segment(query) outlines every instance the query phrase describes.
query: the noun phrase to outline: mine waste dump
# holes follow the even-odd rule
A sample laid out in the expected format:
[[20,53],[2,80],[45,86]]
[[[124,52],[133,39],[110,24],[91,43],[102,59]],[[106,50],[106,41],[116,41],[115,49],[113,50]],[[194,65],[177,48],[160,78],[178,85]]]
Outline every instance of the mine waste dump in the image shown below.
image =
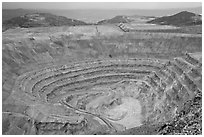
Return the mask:
[[[51,26],[44,19],[41,23],[49,26],[41,26],[25,27],[6,28],[2,35],[2,134],[7,135],[76,135],[155,135],[202,134],[202,34],[195,32],[202,26],[190,26],[186,32],[187,27],[152,25],[146,24],[139,29],[135,22],[128,22],[112,24],[104,24],[111,21],[104,21],[99,24],[92,24],[69,26]],[[36,15],[33,18],[41,19],[42,14]],[[116,19],[125,19],[126,22],[131,20],[121,17]],[[131,30],[125,31],[128,26],[132,26]],[[62,25],[67,19],[62,18]],[[149,32],[148,27],[153,30]],[[156,31],[161,28],[163,31]],[[193,31],[188,30],[193,27]],[[145,27],[146,31],[142,31]],[[67,20],[74,22],[78,21]]]

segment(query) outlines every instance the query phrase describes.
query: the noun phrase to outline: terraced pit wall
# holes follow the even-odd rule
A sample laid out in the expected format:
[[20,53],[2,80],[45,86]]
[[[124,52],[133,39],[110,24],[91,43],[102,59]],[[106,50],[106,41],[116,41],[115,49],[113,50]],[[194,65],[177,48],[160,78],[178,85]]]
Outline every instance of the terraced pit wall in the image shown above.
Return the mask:
[[[162,122],[170,121],[177,113],[181,111],[183,106],[186,101],[193,99],[195,95],[202,91],[202,63],[188,54],[182,58],[175,58],[173,61],[146,59],[110,60],[100,60],[93,62],[78,63],[70,65],[60,65],[38,69],[25,73],[17,78],[16,82],[10,97],[7,101],[4,108],[10,108],[10,100],[14,99],[22,105],[25,109],[22,114],[18,109],[17,117],[22,117],[24,114],[27,117],[31,117],[36,123],[32,130],[38,134],[46,134],[52,131],[66,133],[73,128],[66,128],[68,131],[64,131],[64,126],[72,123],[81,127],[72,134],[78,134],[82,128],[85,133],[89,132],[94,132],[95,128],[92,127],[97,124],[100,130],[104,127],[107,132],[111,132],[123,131],[125,127],[118,127],[117,123],[111,122],[103,112],[94,112],[87,110],[87,105],[94,99],[100,98],[100,96],[107,96],[107,94],[111,94],[112,98],[116,98],[129,97],[139,100],[142,109],[141,112],[142,113],[141,124],[156,124]],[[96,122],[92,125],[89,125],[91,119],[87,119],[87,114],[102,119],[105,123],[106,127],[102,126]],[[133,84],[129,89],[124,92],[121,92],[120,87],[129,85]],[[50,127],[51,123],[59,125],[58,128]],[[89,95],[94,96],[91,100],[87,100]],[[89,101],[85,103],[80,102],[83,100]],[[111,86],[113,90],[106,89]],[[89,123],[82,124],[84,120]],[[13,129],[7,132],[12,133]],[[116,91],[116,95],[112,93]],[[14,110],[6,110],[11,112]],[[87,129],[91,127],[91,131]],[[125,85],[122,84],[126,81]],[[100,110],[103,111],[99,106]],[[128,90],[133,89],[133,91]],[[98,94],[103,94],[99,96]],[[82,113],[86,115],[81,115]]]

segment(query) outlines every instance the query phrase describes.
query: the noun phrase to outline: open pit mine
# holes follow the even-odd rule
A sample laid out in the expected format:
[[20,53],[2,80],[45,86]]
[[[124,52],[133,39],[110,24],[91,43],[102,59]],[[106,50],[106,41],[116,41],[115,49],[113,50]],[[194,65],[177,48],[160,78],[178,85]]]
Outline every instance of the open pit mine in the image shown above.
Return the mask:
[[[64,26],[21,28],[19,27],[5,30],[2,34],[2,130],[3,135],[15,135],[19,134],[32,135],[91,135],[106,134],[110,135],[123,134],[145,135],[166,134],[202,134],[202,36],[199,34],[184,32],[184,27],[181,34],[178,27],[167,26],[168,32],[165,32],[165,26],[157,25],[149,25],[142,26],[147,30],[143,31],[136,25],[132,25],[132,30],[125,31],[123,26],[129,25],[125,24],[119,24],[75,26]],[[149,32],[148,27],[155,30]],[[162,27],[162,31],[154,31]]]
[[28,133],[46,134],[55,132],[57,134],[87,134],[100,132],[111,133],[121,132],[129,129],[143,125],[158,124],[164,123],[173,119],[177,113],[181,112],[186,102],[194,99],[197,95],[201,93],[202,65],[199,59],[194,58],[187,53],[185,57],[176,58],[172,61],[156,59],[120,59],[100,60],[79,62],[69,65],[64,64],[58,65],[51,65],[42,69],[37,69],[25,73],[19,76],[16,80],[11,96],[22,105],[27,107],[25,111],[21,114],[14,113],[14,115],[27,118],[33,122],[33,126]]

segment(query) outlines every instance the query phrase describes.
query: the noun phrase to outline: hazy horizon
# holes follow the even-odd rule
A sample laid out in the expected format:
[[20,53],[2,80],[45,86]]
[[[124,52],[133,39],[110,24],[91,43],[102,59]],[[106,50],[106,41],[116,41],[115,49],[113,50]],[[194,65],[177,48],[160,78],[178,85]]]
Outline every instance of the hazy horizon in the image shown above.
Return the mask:
[[129,10],[127,9],[134,10],[145,10],[170,9],[174,9],[191,8],[202,7],[202,3],[200,2],[3,2],[2,4],[2,8],[5,9],[28,9],[37,10],[41,9],[54,10],[81,10],[87,10],[91,9],[96,10]]
[[[129,3],[122,3],[124,5],[121,9],[121,3],[115,2],[116,3],[92,3],[81,3],[83,2],[77,3],[69,3],[71,2],[63,3],[38,3],[40,2],[34,3],[22,3],[20,2],[16,3],[14,2],[10,3],[4,2],[3,5],[3,10],[18,10],[19,8],[19,11],[9,11],[15,15],[13,12],[18,12],[17,16],[22,15],[25,13],[38,12],[42,12],[49,13],[60,16],[64,16],[68,18],[71,18],[81,20],[87,22],[96,22],[105,19],[113,18],[114,16],[121,15],[125,15],[130,16],[134,15],[149,16],[158,16],[156,17],[163,16],[172,15],[185,10],[195,13],[200,14],[202,13],[202,3],[196,2],[190,3],[191,5],[190,9],[189,7],[189,3],[180,2],[180,3],[171,2],[165,3],[158,2],[150,3],[139,2]],[[4,18],[8,18],[7,14],[3,14]],[[55,4],[55,8],[50,9],[52,6],[52,4]],[[166,4],[167,5],[167,3],[169,8],[164,8]],[[96,7],[99,6],[105,8],[98,8]],[[137,6],[142,6],[139,8],[132,8],[135,7],[139,7]],[[24,10],[33,10],[31,11],[22,11]],[[63,7],[67,7],[67,9],[63,9]],[[104,4],[109,5],[104,7]],[[156,8],[152,9],[154,7],[159,7],[160,8]],[[37,8],[33,8],[37,6],[38,5],[39,5]],[[142,8],[141,7],[147,7],[145,8],[140,9]],[[162,4],[163,8],[161,8],[161,6]],[[47,5],[47,8],[44,7]],[[116,8],[114,7],[119,6]],[[177,4],[177,6],[174,5]],[[112,7],[112,9],[109,8]],[[64,4],[63,6],[61,5]],[[80,8],[78,9],[75,8]]]

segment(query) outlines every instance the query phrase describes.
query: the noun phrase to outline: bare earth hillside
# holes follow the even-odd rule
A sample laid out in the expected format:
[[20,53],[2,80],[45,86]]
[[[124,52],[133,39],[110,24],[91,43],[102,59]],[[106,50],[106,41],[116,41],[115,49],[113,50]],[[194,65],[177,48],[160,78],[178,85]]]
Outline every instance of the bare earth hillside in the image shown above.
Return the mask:
[[3,31],[4,31],[11,28],[19,27],[24,28],[37,27],[41,27],[58,26],[62,26],[66,25],[69,26],[82,25],[86,25],[86,23],[85,22],[73,19],[71,19],[61,16],[57,16],[52,14],[46,13],[29,13],[24,15],[12,18],[3,22]]
[[181,12],[171,16],[166,16],[158,18],[155,19],[148,22],[149,23],[159,24],[163,25],[167,25],[182,26],[200,25],[202,24],[202,19],[201,15],[193,13],[186,11],[182,11],[184,12]]

